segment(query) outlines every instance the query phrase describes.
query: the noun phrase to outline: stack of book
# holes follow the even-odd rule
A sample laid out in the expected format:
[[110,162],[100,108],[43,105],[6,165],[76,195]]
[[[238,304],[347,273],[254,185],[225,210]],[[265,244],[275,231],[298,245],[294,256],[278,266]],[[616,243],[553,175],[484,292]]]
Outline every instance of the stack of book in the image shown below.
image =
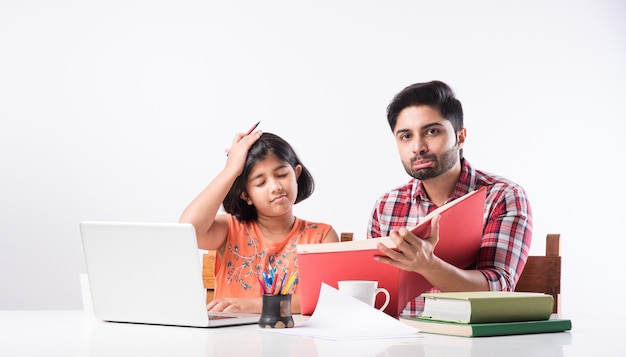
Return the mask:
[[559,332],[571,330],[571,320],[552,317],[553,296],[541,293],[517,292],[504,292],[485,291],[477,292],[425,293],[420,296],[425,298],[424,312],[418,317],[400,317],[401,321],[425,333],[429,333],[473,337]]

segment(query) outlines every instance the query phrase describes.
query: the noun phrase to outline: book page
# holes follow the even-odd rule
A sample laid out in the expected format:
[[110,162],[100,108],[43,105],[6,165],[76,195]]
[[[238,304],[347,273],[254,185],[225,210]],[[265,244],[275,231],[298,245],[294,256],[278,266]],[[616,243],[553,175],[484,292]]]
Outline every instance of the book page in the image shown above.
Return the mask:
[[335,242],[319,244],[297,244],[297,253],[333,252],[365,250],[378,250],[377,245],[379,242],[384,244],[384,245],[393,249],[397,248],[390,237],[382,237],[378,238],[374,238],[361,240],[342,242]]

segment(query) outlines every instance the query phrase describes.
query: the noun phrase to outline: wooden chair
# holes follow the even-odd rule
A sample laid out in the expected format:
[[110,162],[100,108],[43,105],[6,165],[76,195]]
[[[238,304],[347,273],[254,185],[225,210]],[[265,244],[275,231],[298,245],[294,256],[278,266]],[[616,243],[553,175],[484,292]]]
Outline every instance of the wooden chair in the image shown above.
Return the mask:
[[515,291],[532,292],[540,292],[552,295],[554,299],[553,313],[558,313],[560,305],[561,267],[560,244],[560,234],[548,234],[546,238],[546,256],[529,256],[525,267],[516,286]]
[[207,292],[206,301],[207,303],[213,300],[215,284],[214,271],[215,259],[216,255],[216,251],[207,251],[209,252],[203,255],[202,273],[204,286]]
[[352,241],[353,239],[353,233],[351,232],[341,232],[340,235],[340,240],[341,242]]

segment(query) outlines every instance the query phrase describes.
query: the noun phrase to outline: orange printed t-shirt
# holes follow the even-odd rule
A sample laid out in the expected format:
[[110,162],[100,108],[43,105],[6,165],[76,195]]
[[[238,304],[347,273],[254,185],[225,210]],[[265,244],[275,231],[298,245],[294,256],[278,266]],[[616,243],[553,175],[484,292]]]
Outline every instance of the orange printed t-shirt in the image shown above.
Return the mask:
[[[234,297],[260,297],[262,293],[259,279],[263,282],[262,271],[269,272],[268,264],[276,268],[276,274],[281,277],[285,274],[289,276],[298,269],[296,253],[296,244],[304,244],[321,243],[332,227],[327,224],[310,222],[302,220],[296,217],[294,225],[291,231],[282,242],[274,242],[265,238],[257,222],[241,222],[228,213],[229,228],[223,256],[217,254],[215,264],[215,299]],[[296,289],[295,294],[299,291],[297,278],[295,282]]]

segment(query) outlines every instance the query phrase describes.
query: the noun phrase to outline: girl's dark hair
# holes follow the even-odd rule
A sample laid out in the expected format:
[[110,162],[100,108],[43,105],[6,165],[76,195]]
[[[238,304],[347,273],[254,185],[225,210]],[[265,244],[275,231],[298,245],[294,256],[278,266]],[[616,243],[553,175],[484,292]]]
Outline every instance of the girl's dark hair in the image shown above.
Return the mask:
[[246,201],[241,198],[241,194],[246,191],[245,187],[248,176],[255,165],[266,158],[271,154],[275,155],[278,159],[287,163],[294,168],[299,164],[302,168],[301,173],[297,180],[298,190],[295,203],[298,203],[311,196],[314,190],[314,181],[312,176],[309,171],[300,160],[290,144],[280,137],[272,133],[264,132],[258,140],[253,144],[248,153],[245,165],[242,174],[238,176],[226,196],[223,202],[223,207],[226,212],[231,214],[241,221],[246,222],[256,220],[258,216],[256,209],[253,205],[248,205]]

